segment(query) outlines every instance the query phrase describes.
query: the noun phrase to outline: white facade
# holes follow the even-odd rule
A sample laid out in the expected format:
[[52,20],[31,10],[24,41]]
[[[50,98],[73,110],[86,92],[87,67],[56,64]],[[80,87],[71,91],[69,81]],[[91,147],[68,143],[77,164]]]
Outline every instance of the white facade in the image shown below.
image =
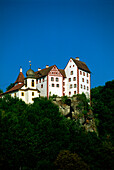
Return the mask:
[[65,95],[70,96],[70,97],[76,94],[77,94],[77,67],[75,63],[74,63],[72,59],[70,59],[65,69],[66,76],[65,87]]

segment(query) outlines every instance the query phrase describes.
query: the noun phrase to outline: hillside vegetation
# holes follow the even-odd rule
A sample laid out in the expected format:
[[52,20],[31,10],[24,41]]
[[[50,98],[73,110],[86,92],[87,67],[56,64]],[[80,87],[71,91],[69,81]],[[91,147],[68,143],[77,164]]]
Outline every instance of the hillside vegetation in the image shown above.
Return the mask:
[[[112,135],[113,127],[112,121],[113,105],[113,97],[111,97],[113,94],[113,85],[114,81],[110,82],[107,82],[105,86],[92,89],[92,105],[97,125],[98,133],[85,131],[80,124],[76,121],[68,119],[61,115],[58,106],[52,103],[51,100],[47,100],[47,98],[39,98],[35,99],[34,103],[30,105],[27,105],[22,101],[17,98],[11,98],[10,96],[6,96],[2,99],[0,99],[0,164],[0,169],[4,170],[8,169],[9,170],[45,170],[55,170],[59,169],[64,170],[68,169],[77,170],[90,170],[88,169],[97,170],[110,170],[114,169],[113,164],[113,150],[114,152]],[[103,95],[106,95],[106,98],[104,99]]]

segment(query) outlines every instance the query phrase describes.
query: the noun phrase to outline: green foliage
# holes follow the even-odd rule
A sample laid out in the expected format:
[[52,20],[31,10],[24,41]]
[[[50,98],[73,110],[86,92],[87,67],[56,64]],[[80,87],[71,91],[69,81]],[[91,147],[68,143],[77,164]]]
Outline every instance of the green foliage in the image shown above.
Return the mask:
[[105,86],[101,86],[94,88],[91,90],[92,102],[93,112],[96,119],[97,125],[96,123],[100,137],[105,138],[108,136],[106,135],[110,135],[110,140],[113,141],[114,141],[113,137],[114,131],[114,121],[113,117],[114,109],[114,80],[113,80],[106,83]]
[[89,166],[91,170],[92,169],[104,170],[108,169],[113,170],[113,151],[114,151],[112,143],[110,141],[110,134],[107,134],[107,140],[102,142],[100,138],[94,133],[85,132],[78,122],[71,120],[66,119],[59,111],[59,108],[46,98],[39,98],[35,99],[33,104],[27,105],[21,100],[17,98],[12,98],[9,96],[5,96],[4,98],[0,98],[0,152],[0,169],[16,170],[21,167],[22,170],[26,170],[30,169],[35,170],[39,169],[40,170],[49,169],[49,170],[70,168],[79,169],[88,169]]
[[62,96],[61,99],[63,104],[66,104],[70,106],[71,104],[71,100],[67,98],[69,97],[65,96]]
[[0,89],[0,93],[3,93],[3,91],[4,90]]
[[6,88],[6,91],[10,90],[13,86],[14,88],[14,85],[16,84],[12,83]]
[[83,161],[82,161],[81,157],[79,157],[77,153],[71,153],[71,152],[67,150],[63,150],[62,152],[61,150],[57,157],[56,161],[54,162],[56,166],[57,169],[66,170],[68,169],[75,170],[73,169],[78,170],[89,170],[89,168],[85,162]]

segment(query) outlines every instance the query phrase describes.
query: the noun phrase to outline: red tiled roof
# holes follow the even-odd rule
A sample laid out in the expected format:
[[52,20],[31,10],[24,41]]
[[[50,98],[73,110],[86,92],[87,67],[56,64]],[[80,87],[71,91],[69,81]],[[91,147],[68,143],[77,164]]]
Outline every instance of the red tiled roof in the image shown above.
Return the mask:
[[81,61],[71,58],[77,66],[78,68],[90,73],[91,73],[89,69],[85,63]]
[[4,93],[0,94],[2,95],[14,92],[14,91],[18,91],[22,86],[23,88],[24,83],[20,83],[22,84],[18,84],[13,87],[9,90]]
[[25,78],[22,72],[20,72],[18,76],[16,82],[15,80],[15,84],[18,83],[24,83],[24,80]]

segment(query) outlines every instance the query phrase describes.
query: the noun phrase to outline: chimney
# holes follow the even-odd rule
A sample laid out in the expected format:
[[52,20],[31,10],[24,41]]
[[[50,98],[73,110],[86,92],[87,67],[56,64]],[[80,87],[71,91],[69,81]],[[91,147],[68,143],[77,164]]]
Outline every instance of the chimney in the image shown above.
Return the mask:
[[49,65],[46,65],[46,68],[49,68]]
[[40,69],[42,68],[38,68],[38,71],[42,70]]
[[75,59],[79,61],[80,60],[79,57],[75,57],[77,58]]
[[22,67],[20,67],[20,72],[22,72]]

